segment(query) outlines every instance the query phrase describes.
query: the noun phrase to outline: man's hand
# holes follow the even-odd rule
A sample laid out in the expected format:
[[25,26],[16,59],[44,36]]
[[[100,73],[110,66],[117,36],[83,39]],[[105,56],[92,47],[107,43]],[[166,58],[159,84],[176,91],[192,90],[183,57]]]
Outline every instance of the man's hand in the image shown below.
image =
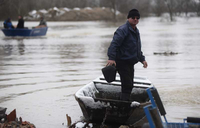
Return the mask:
[[113,60],[109,60],[108,59],[107,64],[106,66],[113,65],[113,63],[116,67],[116,62]]
[[147,68],[148,65],[146,61],[141,62],[143,63],[143,67],[146,68]]

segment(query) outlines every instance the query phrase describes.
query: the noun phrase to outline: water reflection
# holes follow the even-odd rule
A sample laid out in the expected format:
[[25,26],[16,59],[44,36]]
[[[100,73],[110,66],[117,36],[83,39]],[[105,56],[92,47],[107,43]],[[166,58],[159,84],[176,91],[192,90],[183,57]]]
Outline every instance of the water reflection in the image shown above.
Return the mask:
[[2,46],[3,48],[4,55],[8,55],[8,56],[12,54],[13,45],[7,44]]
[[19,52],[22,56],[24,54],[25,50],[25,46],[23,42],[23,39],[19,39],[21,40],[18,40],[18,46]]

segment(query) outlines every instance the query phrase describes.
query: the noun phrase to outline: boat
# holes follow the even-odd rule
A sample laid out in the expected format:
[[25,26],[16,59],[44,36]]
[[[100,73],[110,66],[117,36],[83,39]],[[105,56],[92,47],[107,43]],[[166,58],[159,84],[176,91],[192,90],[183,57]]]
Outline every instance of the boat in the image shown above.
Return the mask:
[[137,122],[141,121],[145,118],[145,114],[143,108],[145,106],[150,104],[148,95],[146,91],[147,88],[152,87],[153,87],[153,85],[150,80],[149,81],[146,77],[136,76],[134,78],[134,87],[131,93],[130,100],[131,101],[124,101],[120,100],[121,87],[121,83],[119,75],[116,75],[116,80],[108,84],[102,74],[102,76],[97,77],[96,79],[89,83],[84,86],[75,93],[75,98],[79,104],[80,107],[82,111],[84,118],[85,121],[100,123],[124,124],[133,124]]
[[[151,104],[144,107],[144,111],[147,119],[148,121],[148,123],[144,123],[143,126],[143,127],[154,128],[200,128],[200,118],[198,117],[188,117],[183,119],[183,122],[168,122],[166,116],[167,113],[166,112],[160,97],[156,88],[155,87],[151,87],[146,89],[147,92],[151,102]],[[164,119],[164,121],[162,120]],[[162,118],[163,116],[163,119]]]
[[5,36],[27,36],[25,37],[32,36],[45,36],[48,29],[48,27],[42,27],[38,28],[34,28],[30,29],[26,28],[20,29],[16,28],[18,29],[1,29],[3,32]]

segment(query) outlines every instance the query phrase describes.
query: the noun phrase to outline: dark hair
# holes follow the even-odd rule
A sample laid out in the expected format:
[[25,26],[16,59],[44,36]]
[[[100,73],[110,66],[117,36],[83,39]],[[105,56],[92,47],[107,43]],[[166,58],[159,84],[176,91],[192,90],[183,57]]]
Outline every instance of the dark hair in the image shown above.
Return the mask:
[[130,10],[128,14],[127,19],[132,18],[136,16],[138,16],[140,19],[140,15],[138,10],[137,9],[133,9],[131,10]]

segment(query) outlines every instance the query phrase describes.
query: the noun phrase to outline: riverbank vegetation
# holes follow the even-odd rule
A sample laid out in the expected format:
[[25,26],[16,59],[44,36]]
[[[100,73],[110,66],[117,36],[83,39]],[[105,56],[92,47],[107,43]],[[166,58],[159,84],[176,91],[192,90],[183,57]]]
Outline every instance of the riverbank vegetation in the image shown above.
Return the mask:
[[[142,17],[153,15],[157,16],[161,16],[164,13],[169,13],[170,17],[170,20],[173,21],[173,17],[185,13],[185,16],[190,16],[192,15],[187,15],[192,12],[194,15],[191,16],[195,16],[200,16],[200,0],[122,0],[69,0],[17,0],[0,0],[0,20],[4,20],[9,17],[14,20],[16,20],[18,16],[18,15],[27,16],[34,10],[48,10],[51,8],[67,8],[72,9],[77,8],[81,8],[83,9],[88,7],[91,8],[110,8],[111,11],[107,12],[107,13],[111,18],[107,19],[110,20],[115,20],[119,17],[117,12],[121,12],[121,13],[126,15],[130,9],[135,8],[137,8],[140,12]],[[69,20],[71,21],[73,19],[74,21],[79,20],[76,16],[76,18],[66,18],[60,20]],[[54,17],[53,17],[49,20],[59,20]],[[91,20],[90,18],[85,18],[87,19],[82,19],[85,20]],[[102,20],[106,19],[104,15],[102,19]],[[93,20],[99,20],[98,18],[94,18]],[[54,11],[53,13],[58,13]],[[87,10],[86,13],[88,13]]]

